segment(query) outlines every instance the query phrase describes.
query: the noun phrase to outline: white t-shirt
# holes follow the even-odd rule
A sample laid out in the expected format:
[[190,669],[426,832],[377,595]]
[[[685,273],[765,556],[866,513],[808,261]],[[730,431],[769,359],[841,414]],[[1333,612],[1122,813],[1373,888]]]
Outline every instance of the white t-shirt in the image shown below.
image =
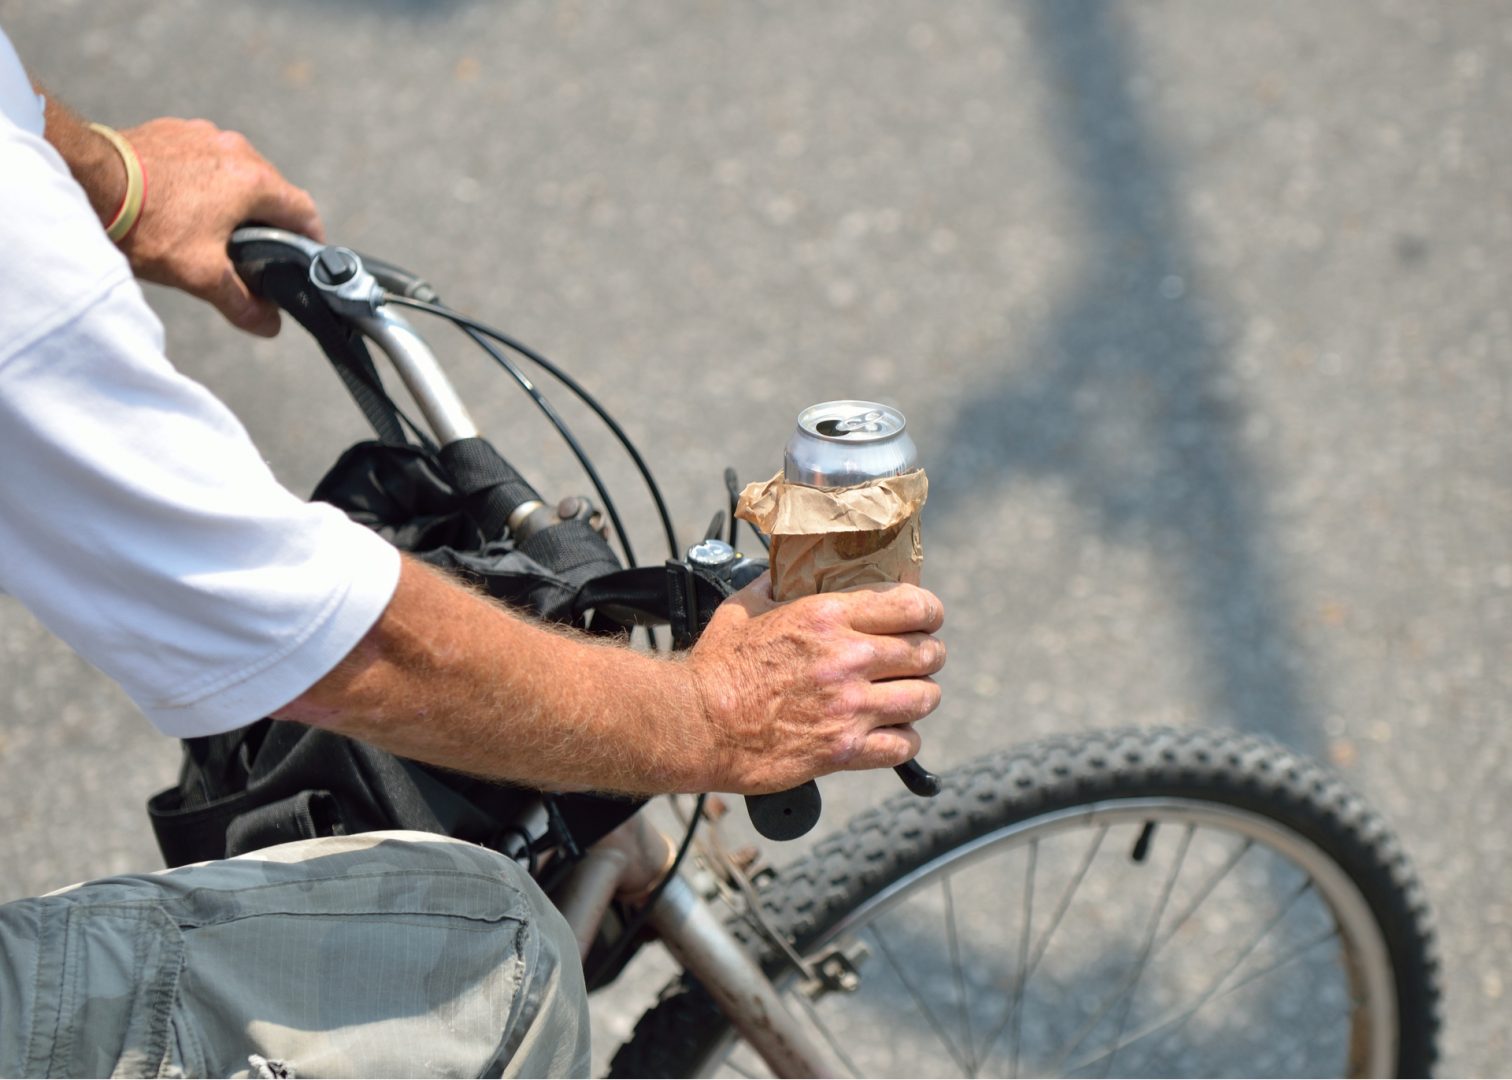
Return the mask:
[[337,664],[379,619],[397,584],[400,556],[389,544],[329,506],[305,503],[277,483],[236,418],[203,387],[177,372],[163,355],[163,330],[63,161],[42,137],[42,111],[9,42],[0,31],[0,341],[0,588],[14,596],[78,653],[119,683],[161,731],[179,737],[221,732],[248,723],[294,700]]

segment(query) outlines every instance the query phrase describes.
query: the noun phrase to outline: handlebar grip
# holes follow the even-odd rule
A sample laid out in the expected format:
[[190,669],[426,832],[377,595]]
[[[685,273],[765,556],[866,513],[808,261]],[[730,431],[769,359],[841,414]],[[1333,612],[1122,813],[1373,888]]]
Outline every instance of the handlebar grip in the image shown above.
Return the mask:
[[[822,799],[816,782],[811,780],[796,788],[775,793],[745,797],[748,813],[753,825],[762,836],[770,840],[783,841],[795,839],[809,832],[818,821],[822,810]],[[934,797],[941,791],[941,781],[937,775],[925,769],[913,759],[893,769],[910,791],[919,797]]]
[[745,797],[748,814],[753,825],[762,836],[770,840],[783,841],[795,839],[809,832],[818,821],[822,810],[822,801],[817,784],[812,779],[798,787],[780,792]]

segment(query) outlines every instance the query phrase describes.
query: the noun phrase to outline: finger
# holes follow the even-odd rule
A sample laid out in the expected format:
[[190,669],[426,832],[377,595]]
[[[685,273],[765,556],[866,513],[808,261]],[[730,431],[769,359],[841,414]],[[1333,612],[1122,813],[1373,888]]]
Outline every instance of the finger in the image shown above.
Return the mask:
[[906,724],[925,718],[937,708],[941,699],[940,686],[931,678],[905,678],[874,683],[869,686],[859,710],[860,718],[876,727]]
[[898,634],[917,631],[935,633],[943,624],[943,605],[934,594],[917,586],[899,583],[858,587],[831,595],[844,599],[848,606],[849,623],[854,630],[870,634]]
[[724,602],[736,604],[753,616],[760,615],[781,605],[773,598],[770,572],[765,572],[731,596]]
[[279,174],[270,171],[269,177],[259,188],[256,197],[249,208],[249,218],[269,226],[286,229],[325,242],[325,232],[322,220],[313,199],[308,193],[284,180]]
[[923,741],[910,723],[891,726],[879,727],[868,733],[857,756],[845,765],[845,770],[850,771],[894,767],[912,759],[919,753]]
[[933,636],[920,632],[911,632],[903,634],[862,638],[862,647],[870,651],[859,673],[873,681],[906,677],[921,677],[935,674],[943,668],[946,656],[945,644]]
[[225,259],[222,271],[214,286],[196,293],[217,308],[227,320],[240,329],[258,336],[271,337],[279,332],[280,318],[277,306],[271,302],[254,296],[229,261]]

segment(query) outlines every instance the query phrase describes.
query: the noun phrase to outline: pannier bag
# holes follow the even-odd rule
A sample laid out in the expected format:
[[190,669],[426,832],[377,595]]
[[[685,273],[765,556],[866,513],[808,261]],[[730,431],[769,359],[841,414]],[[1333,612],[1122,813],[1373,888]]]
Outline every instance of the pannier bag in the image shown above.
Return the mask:
[[[233,856],[291,840],[395,828],[442,833],[497,848],[508,839],[509,824],[535,793],[418,764],[337,734],[291,722],[265,719],[233,732],[184,740],[184,756],[178,784],[150,798],[147,809],[168,866]],[[585,521],[570,519],[541,530],[517,546],[502,522],[490,522],[479,512],[497,454],[482,439],[469,439],[440,451],[394,442],[364,442],[350,448],[317,486],[312,498],[333,504],[401,548],[468,581],[497,599],[545,618],[584,627],[577,603],[582,587],[621,568],[605,539]],[[632,814],[642,801],[579,795],[553,798],[553,814],[577,844],[588,845]],[[596,617],[593,631],[621,632],[622,625]]]

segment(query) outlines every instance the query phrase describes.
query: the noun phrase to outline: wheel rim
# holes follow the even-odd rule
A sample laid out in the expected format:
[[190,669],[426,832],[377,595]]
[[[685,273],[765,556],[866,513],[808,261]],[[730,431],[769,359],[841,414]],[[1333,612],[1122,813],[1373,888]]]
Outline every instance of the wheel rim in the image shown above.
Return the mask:
[[[953,1075],[1101,1075],[1240,1073],[1392,1075],[1398,1038],[1396,993],[1389,952],[1369,905],[1352,880],[1313,842],[1271,819],[1228,805],[1176,798],[1102,800],[996,829],[909,872],[846,914],[808,949],[810,960],[863,946],[861,993],[829,993],[812,1005],[789,977],[789,998],[853,1074],[875,1075],[899,1064],[884,1045],[903,1027],[934,1038],[913,1040],[921,1053],[900,1066],[915,1076],[929,1063]],[[1077,932],[1069,917],[1080,904],[1094,927],[1120,922],[1123,907],[1134,914],[1104,935],[1114,955],[1134,943],[1132,963],[1110,960],[1085,941],[1072,942],[1068,972],[1090,956],[1089,1006],[1079,1007],[1071,992],[1051,991],[1043,1008],[1030,1004],[1035,977],[1055,982],[1050,953]],[[997,912],[962,918],[963,903],[994,899],[978,879],[966,891],[961,884],[1007,856],[1020,864],[1000,891],[1005,922],[1019,905],[1018,931],[1013,941],[989,940]],[[865,997],[868,979],[898,984],[882,994],[893,1003],[838,1025],[834,1015]],[[1120,861],[1142,868],[1127,873],[1141,888],[1085,893],[1092,872],[1116,872]],[[890,940],[901,926],[910,930],[937,920],[944,931],[932,945],[909,953]],[[1164,1050],[1177,1036],[1196,1044],[1203,1030],[1228,1060],[1196,1067],[1186,1045]],[[737,1076],[760,1064],[744,1046],[727,1061]],[[1248,1035],[1248,1027],[1263,1014],[1281,1033],[1273,1040]],[[1292,1024],[1287,1015],[1316,1001],[1338,1006],[1338,1021],[1320,1007]],[[1232,1031],[1239,1031],[1258,1048],[1239,1061]],[[1171,963],[1172,944],[1184,945],[1199,962]],[[1032,1045],[1046,1027],[1056,1028],[1054,1051]],[[713,1065],[734,1047],[731,1042],[708,1062]],[[1067,1034],[1062,1022],[1078,1009]]]

